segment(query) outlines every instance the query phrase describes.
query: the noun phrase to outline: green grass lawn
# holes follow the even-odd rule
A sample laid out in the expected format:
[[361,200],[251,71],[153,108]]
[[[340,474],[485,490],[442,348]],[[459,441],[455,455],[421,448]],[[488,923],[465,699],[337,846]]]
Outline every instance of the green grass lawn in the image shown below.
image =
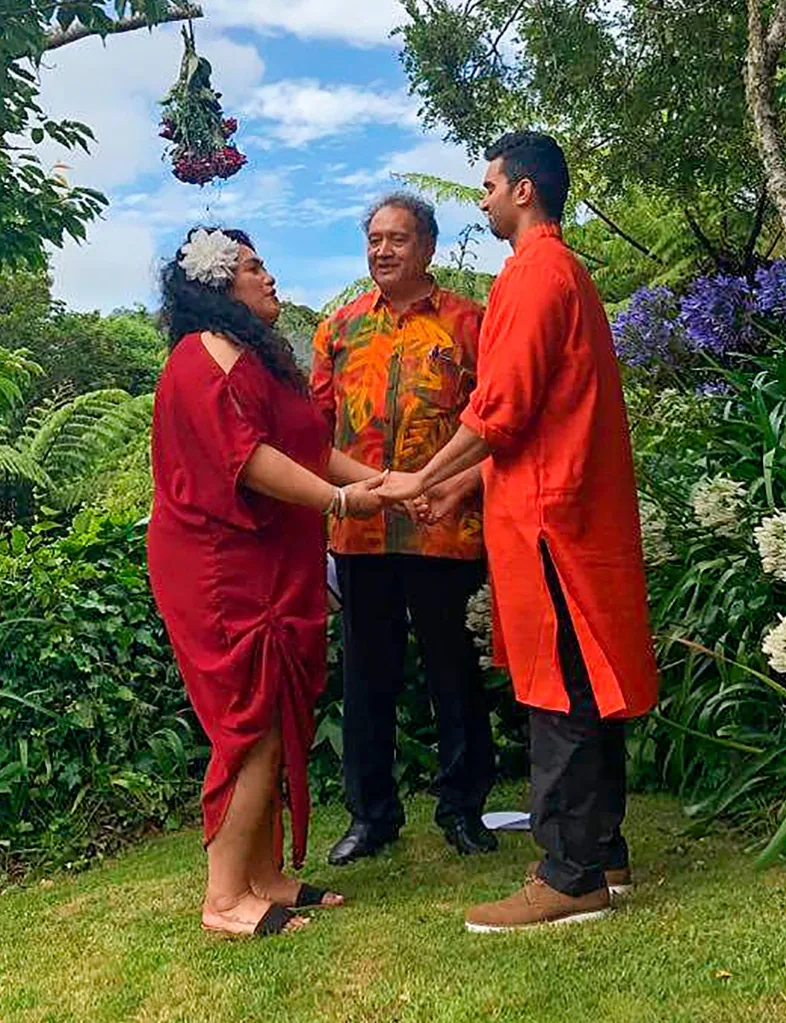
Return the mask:
[[[432,800],[420,796],[408,807],[409,821],[399,845],[373,859],[339,870],[323,865],[327,849],[345,825],[340,807],[317,809],[305,878],[333,884],[349,897],[345,909],[316,913],[306,932],[278,939],[228,941],[200,933],[198,913],[204,867],[198,832],[189,832],[150,841],[115,861],[77,877],[57,876],[52,886],[9,891],[0,897],[0,1022],[8,1023],[104,1023],[135,1020],[146,1023],[316,1023],[452,1023],[493,1020],[508,1023],[721,1023],[786,1020],[786,871],[753,874],[750,859],[722,835],[696,841],[682,838],[684,821],[674,801],[664,797],[635,797],[632,802],[628,828],[639,882],[635,897],[607,921],[507,935],[468,935],[462,928],[466,904],[507,894],[517,886],[535,847],[528,835],[505,834],[499,854],[462,860],[447,847],[431,820]],[[514,789],[497,789],[489,808],[517,806]]]

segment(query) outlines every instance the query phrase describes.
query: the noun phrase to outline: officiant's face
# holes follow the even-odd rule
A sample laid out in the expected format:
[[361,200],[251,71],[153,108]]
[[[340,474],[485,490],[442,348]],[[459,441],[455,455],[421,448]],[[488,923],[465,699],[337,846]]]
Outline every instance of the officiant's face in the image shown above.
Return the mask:
[[367,253],[370,275],[383,292],[420,279],[426,274],[428,265],[434,253],[434,246],[420,235],[415,217],[408,209],[384,205],[369,222],[367,237]]
[[280,303],[276,293],[275,280],[265,267],[262,261],[255,251],[248,246],[240,245],[238,266],[230,293],[232,297],[244,304],[261,319],[270,324],[276,323],[280,312]]

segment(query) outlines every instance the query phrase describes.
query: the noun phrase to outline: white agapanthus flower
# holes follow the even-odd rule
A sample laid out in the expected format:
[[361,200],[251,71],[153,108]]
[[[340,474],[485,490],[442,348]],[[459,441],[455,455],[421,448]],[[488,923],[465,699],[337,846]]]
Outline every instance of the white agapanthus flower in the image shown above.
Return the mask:
[[473,633],[473,639],[476,646],[481,651],[480,662],[481,667],[485,670],[492,667],[492,621],[490,588],[487,583],[474,595],[470,598],[467,604],[466,623],[468,630]]
[[764,638],[762,645],[762,651],[767,656],[770,667],[776,672],[786,675],[786,616],[779,614],[780,622],[771,629]]
[[643,553],[645,562],[648,566],[655,567],[671,559],[674,553],[667,537],[667,521],[659,506],[647,498],[640,497],[639,504]]
[[747,493],[744,484],[725,476],[719,476],[702,480],[693,488],[692,501],[694,514],[700,525],[721,535],[730,537],[737,535],[741,518],[745,508]]
[[754,534],[760,553],[763,570],[782,582],[786,582],[786,512],[782,511],[763,519],[761,525],[754,530]]
[[240,244],[219,230],[209,232],[201,227],[182,248],[182,258],[178,261],[189,281],[198,281],[208,287],[221,287],[234,278],[239,258]]

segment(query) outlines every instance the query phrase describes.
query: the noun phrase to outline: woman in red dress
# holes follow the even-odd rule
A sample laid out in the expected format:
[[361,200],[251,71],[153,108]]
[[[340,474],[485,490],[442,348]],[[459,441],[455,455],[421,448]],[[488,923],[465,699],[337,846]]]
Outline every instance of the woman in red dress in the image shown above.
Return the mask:
[[313,705],[323,686],[326,656],[324,512],[362,517],[378,512],[381,503],[374,492],[382,477],[330,448],[330,439],[287,344],[271,329],[280,311],[273,280],[243,232],[195,229],[163,273],[164,313],[170,335],[170,355],[157,388],[152,439],[154,502],[148,537],[149,572],[155,598],[171,639],[190,700],[212,744],[212,754],[203,789],[204,835],[208,860],[208,880],[201,918],[204,928],[236,934],[268,934],[296,928],[306,921],[292,910],[308,905],[341,905],[342,897],[290,879],[281,872],[282,854],[278,807],[283,777],[291,814],[294,865],[299,867],[304,859],[308,816],[307,758],[313,735]]

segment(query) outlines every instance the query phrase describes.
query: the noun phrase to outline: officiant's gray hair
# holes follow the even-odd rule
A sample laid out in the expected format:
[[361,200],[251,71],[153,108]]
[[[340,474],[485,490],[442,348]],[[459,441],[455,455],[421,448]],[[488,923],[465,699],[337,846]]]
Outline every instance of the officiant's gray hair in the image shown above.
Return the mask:
[[384,208],[391,207],[405,210],[411,213],[416,223],[416,229],[422,240],[431,243],[436,247],[439,232],[434,205],[406,191],[397,191],[386,195],[377,201],[368,209],[362,224],[365,236],[368,236],[370,224],[375,215]]

